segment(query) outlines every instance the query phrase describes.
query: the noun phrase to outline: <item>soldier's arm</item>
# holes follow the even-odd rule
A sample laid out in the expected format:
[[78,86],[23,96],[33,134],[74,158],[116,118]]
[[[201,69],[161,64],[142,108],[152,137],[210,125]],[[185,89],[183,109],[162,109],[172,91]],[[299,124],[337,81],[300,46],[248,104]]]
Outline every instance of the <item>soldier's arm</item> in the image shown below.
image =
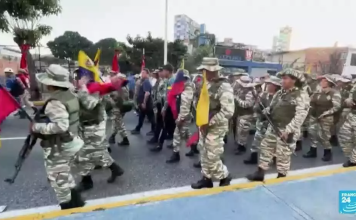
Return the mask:
[[332,101],[333,107],[330,109],[324,112],[323,115],[331,115],[340,110],[341,106],[342,100],[340,92],[339,93],[338,91],[334,93],[332,97]]
[[179,121],[187,119],[187,118],[190,114],[191,106],[193,100],[194,94],[194,89],[192,85],[188,84],[185,88],[181,95],[181,102],[179,115],[177,120]]
[[[302,125],[308,113],[308,112],[310,105],[310,99],[308,94],[304,91],[302,91],[300,96],[296,98],[296,111],[294,116],[290,123],[286,126],[286,128],[285,132],[288,133],[294,133],[298,131],[300,131]],[[276,97],[275,95],[274,99]]]
[[34,123],[32,127],[33,132],[48,135],[53,134],[57,134],[66,132],[69,128],[69,116],[68,112],[66,108],[60,101],[56,100],[51,100],[53,101],[49,101],[45,109],[45,115],[49,118],[49,122],[47,123]]
[[86,86],[84,85],[78,89],[77,96],[82,105],[87,109],[90,110],[94,109],[97,104],[99,104],[100,100],[100,96],[98,92],[90,94],[90,93]]
[[219,99],[221,107],[219,112],[213,116],[209,122],[209,125],[213,125],[222,121],[229,119],[233,116],[235,108],[234,101],[233,91],[231,85],[227,83],[223,83],[219,89],[218,94]]
[[255,99],[252,93],[252,91],[249,91],[246,95],[246,96],[245,100],[240,99],[239,96],[236,96],[235,99],[240,107],[244,108],[248,108],[253,107],[255,103]]

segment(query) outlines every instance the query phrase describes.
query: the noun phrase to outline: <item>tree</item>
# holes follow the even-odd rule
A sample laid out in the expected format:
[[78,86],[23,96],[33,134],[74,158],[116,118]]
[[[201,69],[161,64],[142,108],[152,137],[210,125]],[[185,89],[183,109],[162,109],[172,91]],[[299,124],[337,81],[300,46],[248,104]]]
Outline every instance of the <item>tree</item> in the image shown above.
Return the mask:
[[332,52],[329,57],[329,60],[324,62],[319,61],[319,65],[323,74],[341,74],[343,69],[343,63],[341,59],[342,53],[340,53],[340,52],[336,50]]
[[80,50],[86,50],[93,46],[93,43],[86,38],[80,35],[78,32],[67,31],[62,35],[56,38],[52,41],[48,41],[47,45],[51,51],[54,57],[61,59],[69,60],[68,61],[72,60],[77,60],[78,54]]
[[[50,33],[52,28],[48,26],[39,24],[38,21],[43,17],[52,15],[56,15],[62,11],[58,0],[45,1],[41,0],[23,0],[19,1],[11,0],[0,0],[0,31],[8,33],[13,32],[15,43],[19,45],[20,49],[23,44],[27,44],[31,47],[37,46],[40,39]],[[31,91],[36,91],[38,88],[37,82],[35,77],[36,69],[30,51],[27,55],[28,68],[30,76]],[[32,98],[39,98],[33,96],[36,93],[32,93]]]
[[[111,65],[115,50],[118,49],[118,42],[113,38],[106,38],[100,40],[93,45],[88,53],[90,54],[90,56],[94,58],[97,49],[101,49],[100,64],[103,65]],[[120,51],[122,52],[122,48]]]
[[196,68],[200,65],[204,57],[213,57],[213,47],[209,45],[202,45],[194,50],[194,51],[188,58],[186,63],[185,64],[185,68],[191,72],[196,72]]

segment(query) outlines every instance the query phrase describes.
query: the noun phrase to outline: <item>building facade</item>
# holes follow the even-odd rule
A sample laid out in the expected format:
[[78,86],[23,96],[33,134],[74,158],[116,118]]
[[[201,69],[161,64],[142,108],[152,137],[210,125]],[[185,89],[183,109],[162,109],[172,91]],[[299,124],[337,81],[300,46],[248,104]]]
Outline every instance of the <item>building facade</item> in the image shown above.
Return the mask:
[[8,48],[6,47],[0,46],[0,76],[5,76],[4,71],[5,68],[12,68],[15,72],[18,70],[21,57],[21,52],[12,48]]
[[[180,15],[176,15],[174,19],[174,40],[181,40],[189,44],[189,40],[195,38],[199,33],[201,28],[198,22],[195,21],[186,15],[182,14]],[[205,29],[205,24],[203,28]]]
[[272,47],[273,51],[289,51],[292,37],[292,28],[288,26],[284,27],[282,27],[279,32],[279,34],[278,36],[274,36],[273,41]]

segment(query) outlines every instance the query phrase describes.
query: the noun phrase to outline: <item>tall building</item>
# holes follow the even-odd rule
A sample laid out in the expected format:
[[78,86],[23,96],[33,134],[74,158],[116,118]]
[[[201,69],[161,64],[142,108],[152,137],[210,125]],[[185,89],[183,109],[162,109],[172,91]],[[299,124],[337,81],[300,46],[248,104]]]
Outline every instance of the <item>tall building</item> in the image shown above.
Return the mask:
[[[196,37],[199,33],[201,28],[198,22],[195,21],[186,15],[182,14],[180,15],[176,15],[174,21],[174,40],[182,40],[187,44],[189,44],[189,40]],[[205,30],[205,26],[204,24],[204,28]]]
[[272,47],[273,51],[289,51],[290,49],[291,40],[292,36],[292,28],[288,26],[284,27],[282,27],[279,32],[279,35],[274,37],[273,40],[273,45]]

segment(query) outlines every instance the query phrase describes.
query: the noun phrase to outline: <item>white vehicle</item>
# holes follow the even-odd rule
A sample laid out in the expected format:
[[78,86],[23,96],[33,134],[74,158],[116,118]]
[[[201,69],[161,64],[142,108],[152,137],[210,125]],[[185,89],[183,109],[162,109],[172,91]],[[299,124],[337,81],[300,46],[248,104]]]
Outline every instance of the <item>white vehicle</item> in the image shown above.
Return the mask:
[[342,75],[349,75],[349,74],[353,76],[354,79],[356,76],[356,48],[349,48],[346,56],[345,63],[343,68]]

